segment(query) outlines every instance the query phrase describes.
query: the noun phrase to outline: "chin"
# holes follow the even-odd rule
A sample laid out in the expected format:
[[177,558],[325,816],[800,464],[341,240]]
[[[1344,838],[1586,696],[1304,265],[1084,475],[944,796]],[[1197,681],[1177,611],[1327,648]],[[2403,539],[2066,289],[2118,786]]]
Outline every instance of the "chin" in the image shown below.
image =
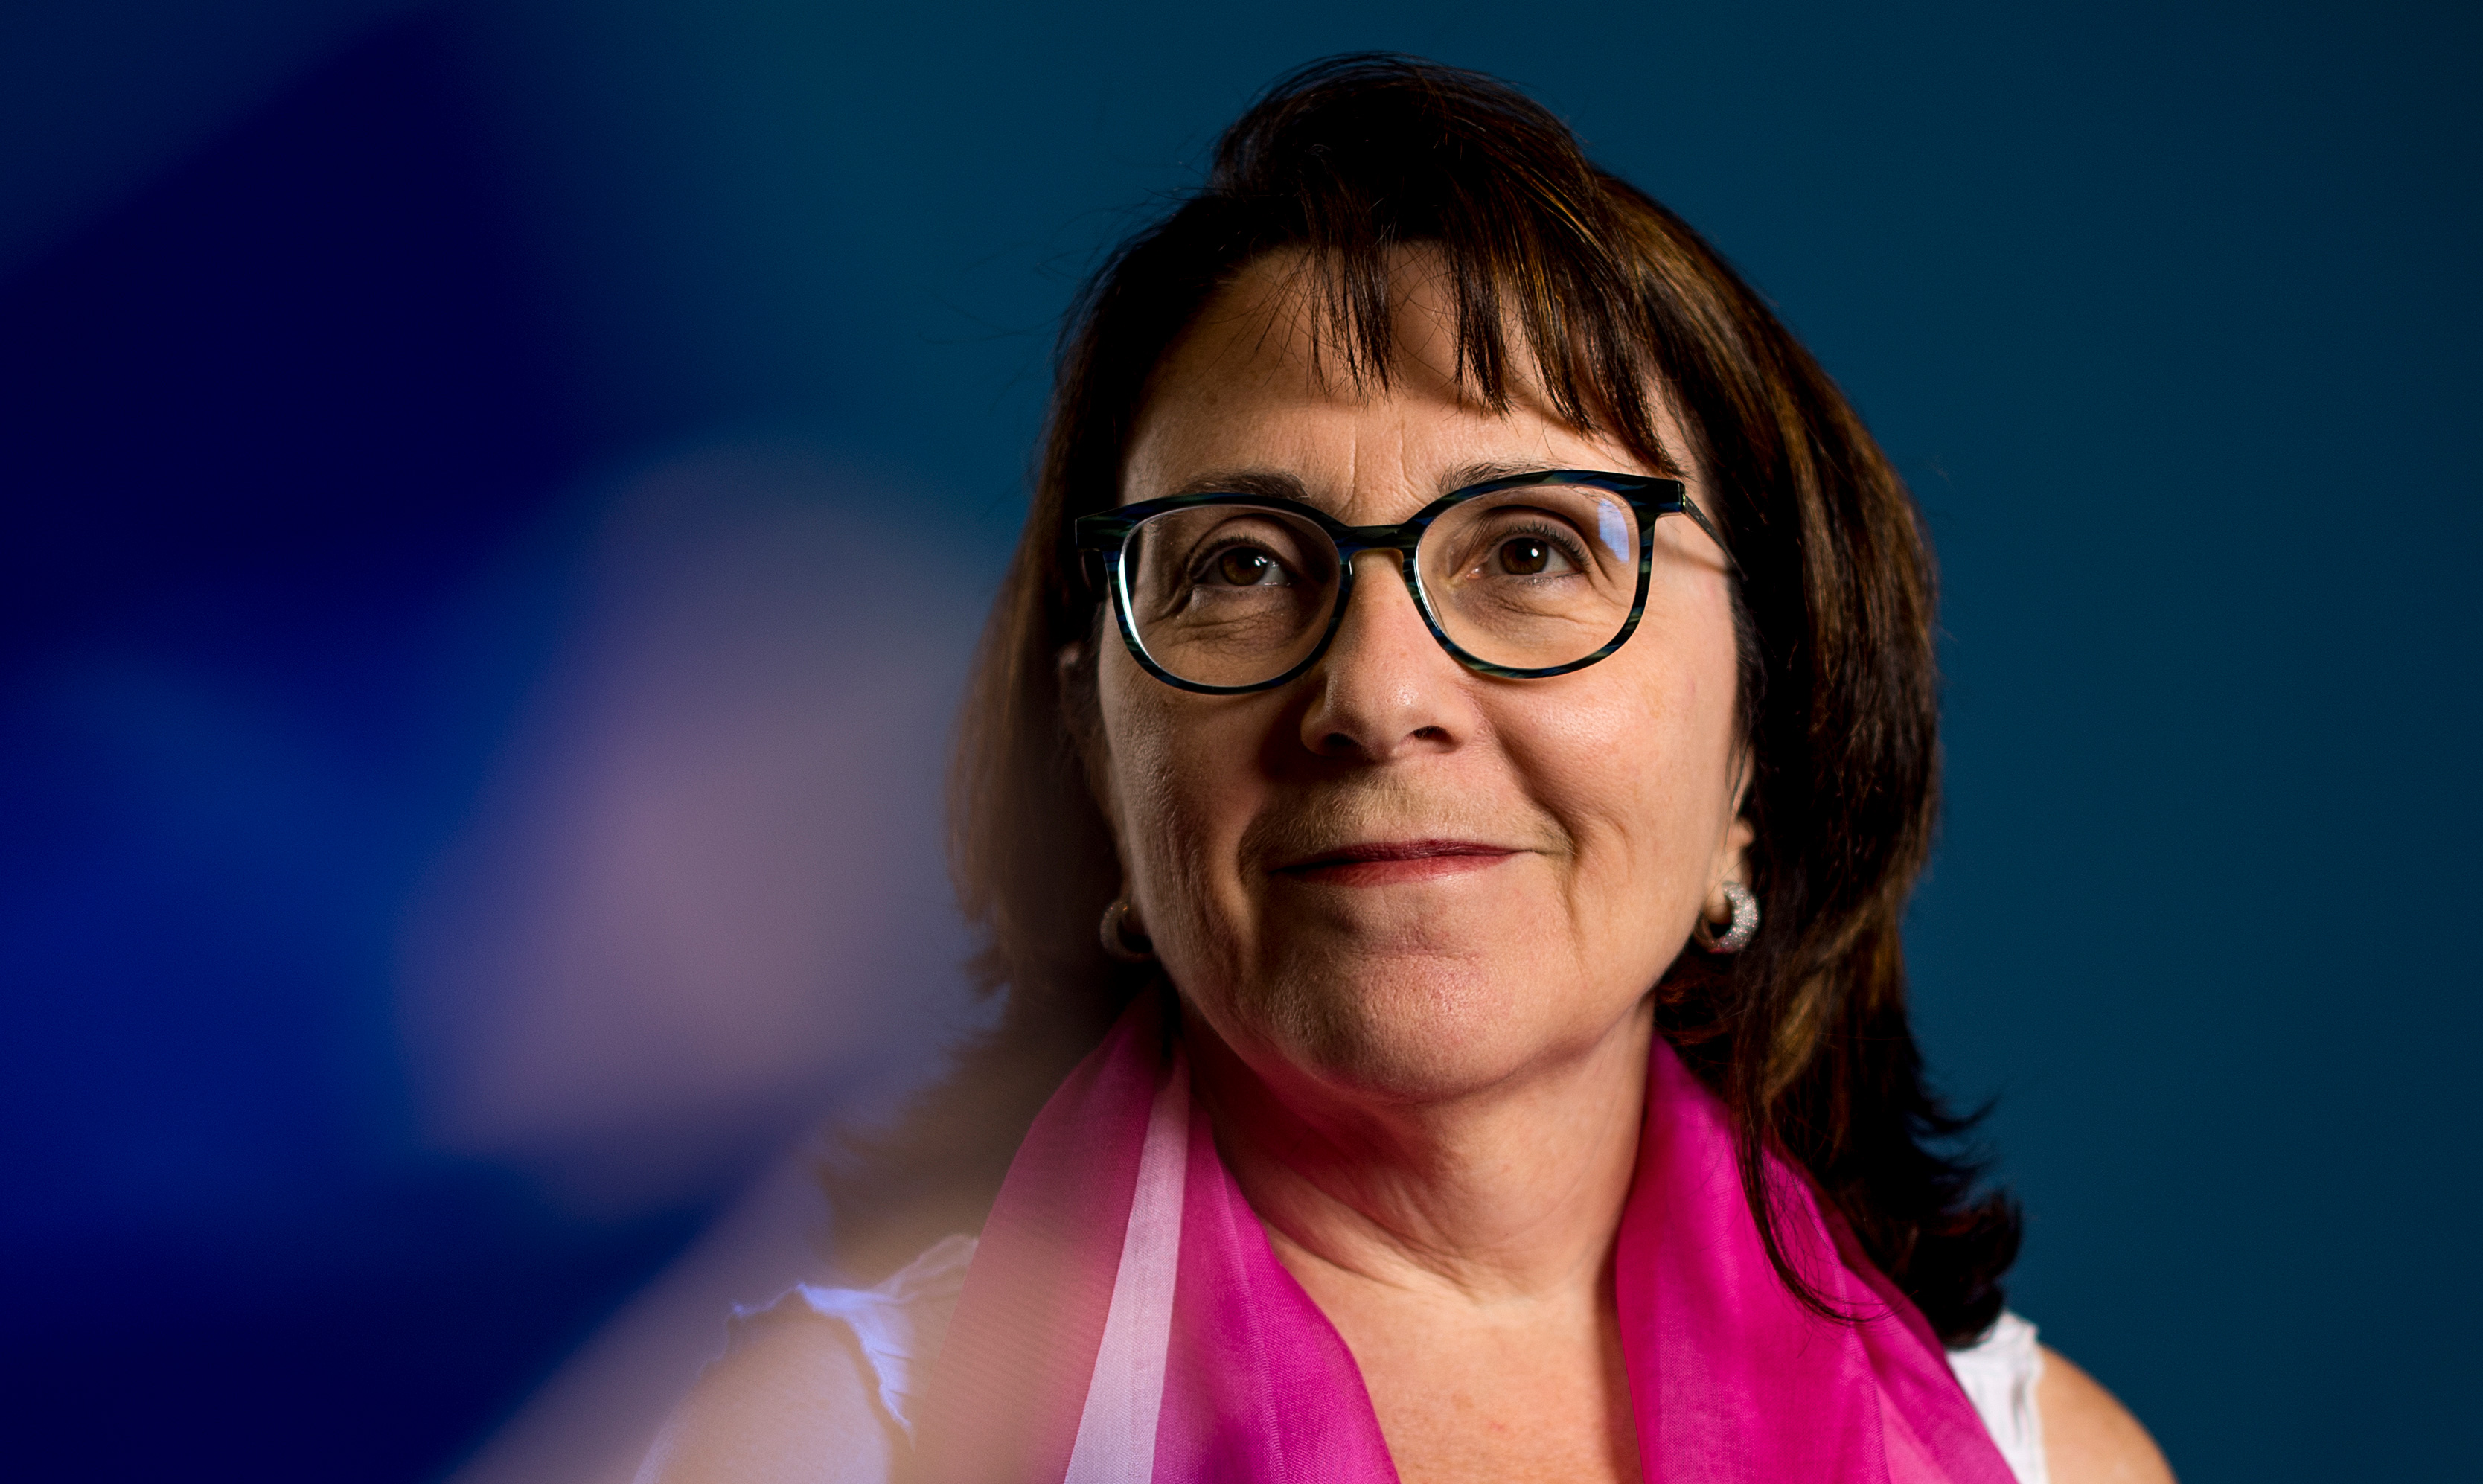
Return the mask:
[[1442,956],[1362,965],[1328,965],[1269,974],[1270,994],[1232,1005],[1237,1030],[1264,1055],[1278,1057],[1295,1073],[1349,1096],[1383,1102],[1437,1102],[1487,1091],[1552,1058],[1582,1048],[1608,1028],[1585,1002],[1586,987],[1572,979],[1565,994],[1547,994],[1564,975],[1543,973],[1543,967]]

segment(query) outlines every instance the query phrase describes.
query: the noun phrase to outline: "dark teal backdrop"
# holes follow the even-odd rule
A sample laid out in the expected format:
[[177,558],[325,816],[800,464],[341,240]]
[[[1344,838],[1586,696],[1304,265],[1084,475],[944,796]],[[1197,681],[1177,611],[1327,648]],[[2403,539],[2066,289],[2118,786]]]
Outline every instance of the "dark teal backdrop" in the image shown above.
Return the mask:
[[584,510],[618,473],[717,445],[796,448],[842,469],[840,496],[944,513],[956,565],[987,584],[1017,518],[1055,320],[1096,251],[1194,178],[1212,134],[1275,73],[1321,53],[1394,47],[1504,74],[1572,119],[1599,158],[1681,210],[1757,282],[1861,406],[1928,508],[1943,560],[1947,808],[1941,846],[1910,924],[1921,1029],[1944,1085],[1999,1100],[1988,1136],[2031,1217],[2013,1302],[2133,1406],[2190,1482],[2463,1477],[2475,1361],[2475,927],[2478,292],[2478,12],[2449,5],[1022,6],[518,1],[466,6],[17,2],[0,21],[0,1390],[23,1477],[424,1480],[451,1468],[598,1319],[668,1260],[790,1125],[783,1107],[745,1119],[655,1196],[597,1206],[424,1132],[392,999],[400,923],[556,660]]

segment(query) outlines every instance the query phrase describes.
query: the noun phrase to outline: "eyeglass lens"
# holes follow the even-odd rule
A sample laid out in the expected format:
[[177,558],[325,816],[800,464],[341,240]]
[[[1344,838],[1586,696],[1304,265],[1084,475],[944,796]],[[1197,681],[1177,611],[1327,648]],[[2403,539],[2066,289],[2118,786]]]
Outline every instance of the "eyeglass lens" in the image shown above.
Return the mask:
[[[1523,487],[1467,500],[1443,513],[1423,534],[1416,552],[1417,577],[1434,621],[1455,646],[1477,659],[1514,670],[1550,669],[1587,658],[1615,638],[1627,623],[1638,596],[1640,525],[1628,501],[1590,485]],[[1202,506],[1159,514],[1132,530],[1122,554],[1132,625],[1148,655],[1167,672],[1191,683],[1221,688],[1260,684],[1283,675],[1305,660],[1328,627],[1340,589],[1342,558],[1327,533],[1311,520],[1280,511],[1240,506]]]

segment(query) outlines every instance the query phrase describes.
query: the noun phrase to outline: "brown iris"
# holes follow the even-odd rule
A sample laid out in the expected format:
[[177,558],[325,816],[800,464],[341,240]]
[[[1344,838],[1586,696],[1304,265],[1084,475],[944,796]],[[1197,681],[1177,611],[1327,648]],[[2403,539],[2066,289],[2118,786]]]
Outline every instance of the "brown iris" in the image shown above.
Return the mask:
[[1540,574],[1548,566],[1552,549],[1549,543],[1539,539],[1520,538],[1505,542],[1499,551],[1504,571],[1519,575]]
[[1265,583],[1277,565],[1266,552],[1250,547],[1233,547],[1218,555],[1215,561],[1216,575],[1224,582],[1237,586],[1251,586]]

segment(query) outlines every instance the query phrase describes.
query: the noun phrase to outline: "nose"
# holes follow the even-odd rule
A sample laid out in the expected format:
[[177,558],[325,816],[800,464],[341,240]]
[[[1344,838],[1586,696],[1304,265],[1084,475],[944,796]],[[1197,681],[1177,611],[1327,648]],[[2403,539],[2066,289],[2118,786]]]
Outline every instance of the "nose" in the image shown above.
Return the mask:
[[1385,549],[1357,553],[1354,590],[1331,645],[1307,678],[1313,694],[1300,722],[1302,745],[1322,756],[1379,762],[1425,751],[1445,751],[1456,747],[1471,728],[1467,672],[1433,638],[1402,577],[1401,556]]

